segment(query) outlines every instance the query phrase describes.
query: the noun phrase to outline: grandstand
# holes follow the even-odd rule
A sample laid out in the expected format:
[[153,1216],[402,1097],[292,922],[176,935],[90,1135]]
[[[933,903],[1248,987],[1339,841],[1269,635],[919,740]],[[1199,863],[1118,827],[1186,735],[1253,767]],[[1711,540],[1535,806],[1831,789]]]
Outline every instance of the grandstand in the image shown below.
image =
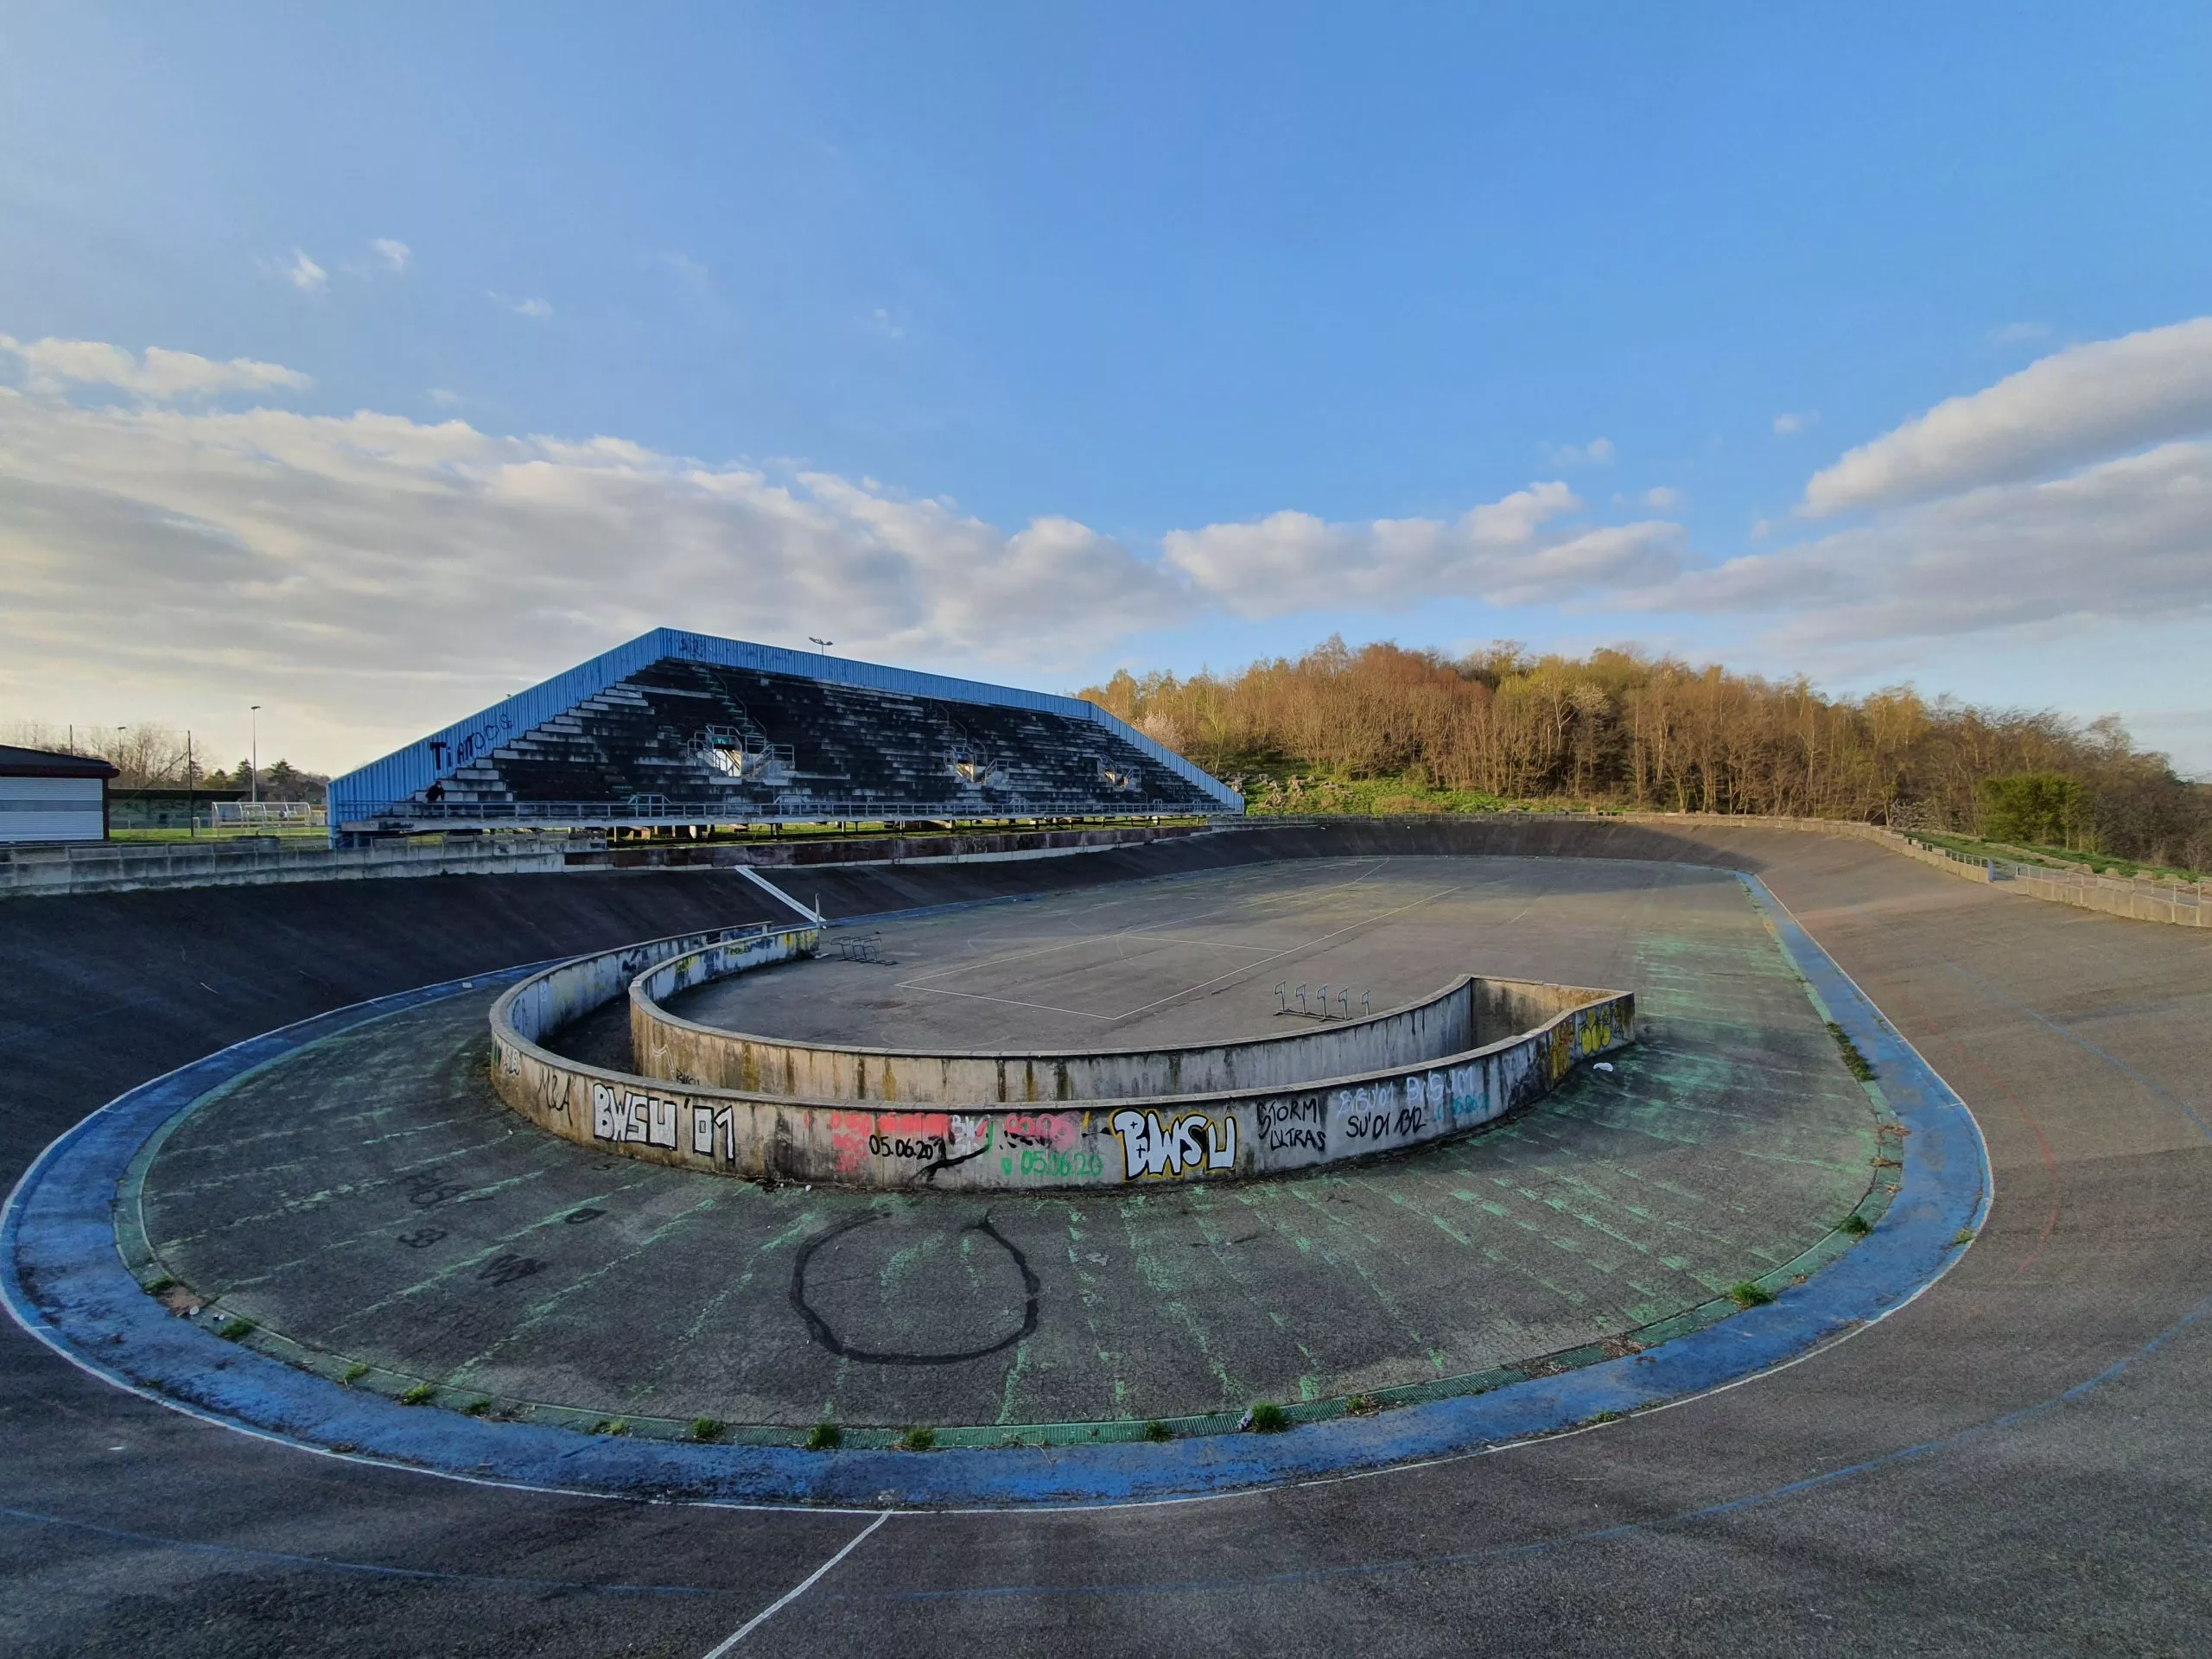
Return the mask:
[[655,630],[333,781],[327,819],[334,841],[461,829],[671,828],[847,822],[960,822],[1241,814],[1238,793],[1094,704],[1071,698],[663,628]]

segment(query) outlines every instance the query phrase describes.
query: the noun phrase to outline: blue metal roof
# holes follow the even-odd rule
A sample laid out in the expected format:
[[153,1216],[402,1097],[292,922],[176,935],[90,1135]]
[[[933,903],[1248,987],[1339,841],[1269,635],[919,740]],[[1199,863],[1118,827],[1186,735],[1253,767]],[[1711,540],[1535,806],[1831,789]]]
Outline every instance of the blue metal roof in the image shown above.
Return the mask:
[[663,627],[655,629],[332,781],[328,820],[333,828],[404,799],[664,658],[677,658],[944,701],[1032,709],[1095,723],[1207,792],[1230,811],[1243,810],[1243,797],[1189,761],[1097,706],[1079,699]]

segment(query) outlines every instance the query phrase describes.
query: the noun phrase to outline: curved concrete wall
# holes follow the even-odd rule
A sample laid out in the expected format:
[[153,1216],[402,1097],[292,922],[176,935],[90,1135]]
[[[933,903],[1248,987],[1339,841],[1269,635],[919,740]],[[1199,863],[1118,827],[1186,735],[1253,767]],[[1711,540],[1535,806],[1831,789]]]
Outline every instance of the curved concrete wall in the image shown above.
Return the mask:
[[788,1042],[701,1025],[672,1014],[663,1005],[667,998],[734,971],[719,949],[676,957],[638,976],[629,990],[632,1058],[641,1073],[656,1078],[791,1098],[980,1106],[1089,1102],[1293,1086],[1325,1075],[1360,1074],[1433,1061],[1537,1026],[1575,1003],[1601,993],[1467,976],[1421,1002],[1369,1018],[1300,1029],[1255,1040],[1123,1050],[938,1052]]
[[1551,1090],[1578,1062],[1633,1040],[1632,995],[1527,985],[1518,990],[1560,1007],[1536,1027],[1464,1052],[1306,1084],[1078,1103],[1052,1109],[950,1110],[784,1097],[627,1075],[553,1055],[536,1039],[617,995],[639,973],[696,950],[727,972],[789,959],[815,947],[814,929],[705,937],[687,950],[664,940],[569,962],[512,988],[493,1007],[493,1084],[507,1105],[550,1132],[601,1150],[731,1175],[889,1188],[1038,1188],[1251,1178],[1420,1144],[1486,1122]]

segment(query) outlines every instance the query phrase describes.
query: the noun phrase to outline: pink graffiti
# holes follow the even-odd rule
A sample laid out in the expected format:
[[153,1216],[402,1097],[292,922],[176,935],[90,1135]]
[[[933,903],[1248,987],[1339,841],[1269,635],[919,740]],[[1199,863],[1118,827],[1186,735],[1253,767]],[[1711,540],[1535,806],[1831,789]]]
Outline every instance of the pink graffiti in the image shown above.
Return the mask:
[[949,1140],[950,1133],[949,1115],[943,1113],[883,1113],[876,1117],[874,1132],[887,1138]]
[[868,1141],[874,1131],[875,1119],[872,1114],[836,1111],[830,1114],[830,1129],[837,1169],[841,1174],[855,1174],[863,1168],[868,1158]]
[[1074,1147],[1080,1136],[1080,1117],[1077,1113],[1050,1114],[1007,1114],[1003,1120],[1003,1133],[1009,1141],[1048,1145],[1055,1150],[1066,1151]]

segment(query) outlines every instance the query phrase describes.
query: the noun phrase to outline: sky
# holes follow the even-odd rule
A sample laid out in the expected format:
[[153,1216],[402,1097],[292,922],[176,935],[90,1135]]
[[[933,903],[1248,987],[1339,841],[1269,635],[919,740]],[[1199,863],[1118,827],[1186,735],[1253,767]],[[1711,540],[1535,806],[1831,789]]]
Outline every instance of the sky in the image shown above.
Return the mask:
[[798,6],[0,4],[0,721],[188,727],[211,754],[244,753],[257,702],[262,756],[344,771],[653,626],[668,625],[1069,691],[1122,668],[1227,671],[1338,634],[1461,652],[1499,639],[1570,653],[1622,643],[1856,693],[1910,679],[1929,696],[2122,718],[2189,773],[2212,773],[2212,10],[2199,5]]

